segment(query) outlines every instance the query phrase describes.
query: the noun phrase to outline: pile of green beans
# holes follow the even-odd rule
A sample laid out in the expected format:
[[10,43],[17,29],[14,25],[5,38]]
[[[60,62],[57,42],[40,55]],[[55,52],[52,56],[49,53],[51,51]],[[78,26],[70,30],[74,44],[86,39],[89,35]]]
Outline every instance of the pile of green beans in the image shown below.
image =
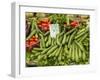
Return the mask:
[[38,66],[57,66],[72,65],[89,64],[89,28],[87,27],[80,28],[76,27],[77,28],[72,28],[69,30],[66,29],[64,32],[60,32],[60,33],[56,35],[56,38],[52,38],[49,31],[45,33],[40,32],[42,31],[37,30],[33,30],[33,31],[29,37],[26,39],[28,39],[33,35],[34,35],[38,36],[40,40],[38,41],[40,41],[39,45],[41,46],[33,48],[31,52],[26,52],[27,56],[26,57],[26,61],[29,61],[30,60]]

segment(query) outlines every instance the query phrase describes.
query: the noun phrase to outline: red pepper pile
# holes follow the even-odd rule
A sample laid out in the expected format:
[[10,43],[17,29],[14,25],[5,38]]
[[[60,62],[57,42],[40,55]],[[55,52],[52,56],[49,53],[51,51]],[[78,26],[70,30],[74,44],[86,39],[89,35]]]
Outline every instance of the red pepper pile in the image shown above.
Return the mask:
[[[78,27],[79,23],[78,21],[74,20],[75,21],[71,21],[69,25],[74,28],[74,27]],[[64,26],[67,26],[67,22],[66,23],[65,21]]]
[[28,40],[26,40],[26,47],[30,50],[31,50],[33,46],[38,46],[39,40],[37,37],[34,36]]
[[38,25],[39,28],[44,31],[49,31],[49,28],[50,22],[48,18],[41,18],[43,19],[39,20]]
[[78,21],[72,21],[70,24],[70,26],[74,27],[78,27],[79,23]]

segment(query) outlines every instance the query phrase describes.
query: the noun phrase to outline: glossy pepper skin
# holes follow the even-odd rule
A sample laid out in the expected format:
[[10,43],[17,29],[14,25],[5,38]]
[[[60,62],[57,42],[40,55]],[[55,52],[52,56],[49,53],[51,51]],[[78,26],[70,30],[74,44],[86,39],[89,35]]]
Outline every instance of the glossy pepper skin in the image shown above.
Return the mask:
[[70,26],[75,27],[76,27],[80,24],[79,23],[78,21],[72,21],[70,24]]
[[47,32],[45,31],[49,31],[49,28],[50,22],[48,18],[43,18],[38,22],[37,26],[38,24],[38,26],[41,30]]
[[37,37],[34,36],[32,37],[28,40],[26,40],[26,48],[29,50],[31,50],[33,47],[38,46],[39,40]]

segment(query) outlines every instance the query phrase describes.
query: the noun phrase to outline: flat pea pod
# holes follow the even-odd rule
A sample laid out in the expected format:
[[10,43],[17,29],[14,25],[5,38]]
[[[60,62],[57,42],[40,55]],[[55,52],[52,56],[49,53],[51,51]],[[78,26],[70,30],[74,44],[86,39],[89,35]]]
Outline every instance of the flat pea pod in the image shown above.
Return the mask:
[[56,45],[54,46],[48,50],[47,55],[51,54],[58,46]]
[[84,52],[85,52],[85,50],[82,44],[78,42],[75,40],[74,41],[79,48]]
[[69,48],[74,38],[77,31],[74,31],[70,37],[69,39],[68,46]]
[[83,32],[82,32],[74,37],[76,38],[74,39],[77,39],[88,32],[89,30],[89,28],[85,28],[87,29]]
[[63,38],[62,42],[63,46],[66,42],[66,34],[64,34],[64,38]]
[[77,29],[75,28],[72,29],[65,34],[68,35],[75,31]]
[[27,40],[31,38],[35,33],[36,35],[36,30],[33,30],[26,39]]

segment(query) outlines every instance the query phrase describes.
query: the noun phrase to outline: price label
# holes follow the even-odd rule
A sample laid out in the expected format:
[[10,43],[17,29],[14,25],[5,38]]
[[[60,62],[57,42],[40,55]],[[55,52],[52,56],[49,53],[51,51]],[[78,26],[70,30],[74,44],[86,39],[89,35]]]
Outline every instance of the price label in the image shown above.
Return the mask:
[[50,24],[50,36],[54,38],[56,38],[56,36],[59,32],[59,24]]

